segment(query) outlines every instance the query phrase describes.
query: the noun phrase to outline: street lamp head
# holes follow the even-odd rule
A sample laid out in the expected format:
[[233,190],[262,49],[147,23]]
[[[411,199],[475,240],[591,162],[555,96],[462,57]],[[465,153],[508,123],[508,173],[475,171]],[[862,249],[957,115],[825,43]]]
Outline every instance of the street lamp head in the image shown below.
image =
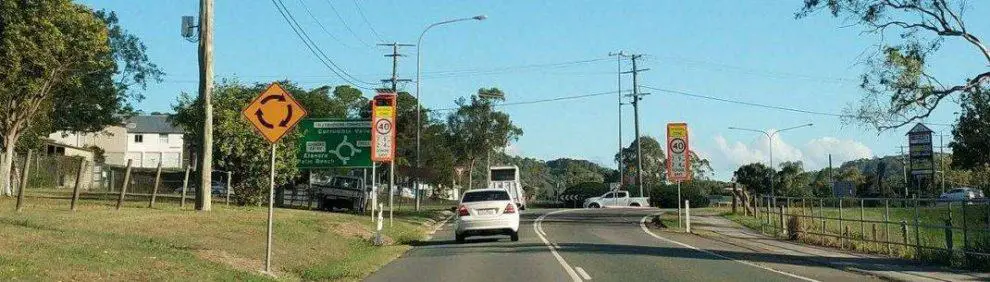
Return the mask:
[[479,21],[487,19],[487,16],[485,15],[480,15],[472,17],[472,19],[479,20]]

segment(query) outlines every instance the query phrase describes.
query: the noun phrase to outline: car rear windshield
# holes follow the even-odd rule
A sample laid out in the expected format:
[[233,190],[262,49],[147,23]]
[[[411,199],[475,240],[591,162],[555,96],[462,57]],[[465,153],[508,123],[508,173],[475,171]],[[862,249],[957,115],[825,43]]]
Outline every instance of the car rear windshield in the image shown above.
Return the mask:
[[470,192],[465,194],[462,202],[470,202],[493,201],[507,201],[511,199],[508,193],[504,191],[481,191],[479,192]]

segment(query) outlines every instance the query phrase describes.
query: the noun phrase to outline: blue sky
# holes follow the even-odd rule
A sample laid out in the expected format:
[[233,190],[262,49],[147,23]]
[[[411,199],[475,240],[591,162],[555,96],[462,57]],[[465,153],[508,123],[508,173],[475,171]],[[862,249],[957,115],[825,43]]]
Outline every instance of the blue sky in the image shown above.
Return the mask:
[[[488,20],[462,22],[434,28],[426,35],[422,47],[424,76],[421,91],[423,103],[432,108],[450,108],[455,98],[469,95],[482,87],[498,87],[507,93],[508,103],[616,91],[616,62],[607,55],[620,50],[644,55],[640,85],[731,99],[837,114],[864,94],[856,85],[863,55],[875,49],[878,38],[825,15],[793,19],[802,1],[440,1],[282,0],[304,29],[336,63],[361,80],[374,82],[386,77],[392,67],[385,48],[373,45],[382,42],[414,43],[421,31],[432,22],[484,14]],[[764,129],[783,128],[810,122],[816,126],[782,133],[774,143],[775,160],[803,160],[809,170],[826,166],[829,152],[837,163],[854,158],[894,154],[904,142],[907,128],[880,133],[860,126],[843,124],[839,118],[765,109],[649,90],[640,107],[641,133],[664,139],[666,122],[688,122],[692,149],[712,161],[718,179],[728,179],[738,164],[768,160],[767,138],[747,132],[728,130],[730,126]],[[269,0],[215,0],[215,71],[218,78],[236,78],[247,83],[291,79],[307,87],[343,84],[305,48]],[[582,99],[504,107],[525,133],[509,150],[514,153],[544,159],[563,157],[587,159],[614,167],[612,156],[617,150],[617,96],[607,95]],[[91,8],[116,10],[124,27],[147,43],[149,55],[168,75],[162,83],[150,86],[137,108],[147,111],[169,111],[181,92],[195,93],[197,85],[196,45],[180,38],[180,16],[198,14],[198,0],[154,1],[85,0]],[[959,82],[967,75],[986,68],[978,53],[958,40],[949,40],[930,65],[943,81]],[[969,8],[967,25],[985,37],[990,20],[974,16],[988,13],[987,6]],[[415,77],[415,47],[408,47],[400,63],[400,77]],[[928,120],[937,123],[952,123],[959,106],[950,103]],[[632,108],[623,108],[624,143],[632,140]],[[590,61],[545,67],[520,67],[577,61]],[[326,33],[307,12],[306,8],[323,24]],[[624,89],[629,90],[630,76],[623,77]],[[933,126],[948,135],[950,128]],[[412,93],[413,83],[403,87]]]

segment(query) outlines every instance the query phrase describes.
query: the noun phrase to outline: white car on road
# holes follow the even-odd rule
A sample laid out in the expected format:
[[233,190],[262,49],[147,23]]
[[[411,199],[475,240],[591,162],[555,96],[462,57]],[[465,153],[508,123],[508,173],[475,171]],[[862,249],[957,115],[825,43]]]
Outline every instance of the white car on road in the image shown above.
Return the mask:
[[500,189],[479,189],[465,192],[457,209],[457,215],[455,236],[458,243],[464,242],[466,237],[471,236],[509,235],[512,241],[518,241],[518,231],[520,220],[519,211],[506,190]]
[[628,191],[613,191],[604,194],[598,197],[592,197],[585,200],[583,206],[586,208],[621,207],[649,207],[649,197],[630,197]]

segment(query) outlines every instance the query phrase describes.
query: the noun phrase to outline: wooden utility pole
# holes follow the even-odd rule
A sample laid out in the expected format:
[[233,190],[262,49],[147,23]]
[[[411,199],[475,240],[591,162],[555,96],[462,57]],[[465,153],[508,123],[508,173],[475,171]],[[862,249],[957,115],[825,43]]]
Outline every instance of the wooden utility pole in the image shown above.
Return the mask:
[[196,194],[196,210],[205,211],[210,211],[212,207],[211,191],[212,175],[212,147],[213,135],[212,97],[213,75],[213,0],[200,0],[199,45],[199,65],[200,69],[199,90],[204,112],[204,119],[200,152],[201,159],[200,164],[200,184]]
[[623,73],[632,73],[632,94],[626,95],[632,99],[631,103],[634,109],[634,121],[635,141],[637,145],[636,149],[637,161],[636,184],[640,191],[640,197],[645,197],[643,184],[642,169],[642,156],[639,123],[639,101],[642,100],[641,96],[648,95],[650,93],[641,93],[638,89],[638,72],[649,70],[650,69],[637,69],[637,59],[641,58],[642,54],[632,54],[630,57],[632,64],[632,70]]
[[[392,53],[383,56],[392,58],[392,74],[391,78],[381,80],[385,83],[389,83],[391,87],[391,91],[394,95],[398,96],[397,88],[398,82],[408,82],[412,80],[408,79],[399,79],[397,70],[398,66],[398,58],[403,56],[405,56],[399,53],[399,47],[405,47],[416,46],[411,44],[401,44],[393,42],[391,43],[378,44],[378,46],[388,46],[392,47]],[[395,170],[394,159],[389,166],[390,183],[389,188],[389,213],[390,225],[391,227],[393,212],[393,202]],[[418,185],[414,186],[415,207],[418,212],[419,209],[419,196]],[[397,114],[399,109],[398,101],[398,97],[396,97],[395,109]],[[418,182],[418,171],[417,169],[413,176],[415,182]],[[394,144],[396,147],[398,144]]]

